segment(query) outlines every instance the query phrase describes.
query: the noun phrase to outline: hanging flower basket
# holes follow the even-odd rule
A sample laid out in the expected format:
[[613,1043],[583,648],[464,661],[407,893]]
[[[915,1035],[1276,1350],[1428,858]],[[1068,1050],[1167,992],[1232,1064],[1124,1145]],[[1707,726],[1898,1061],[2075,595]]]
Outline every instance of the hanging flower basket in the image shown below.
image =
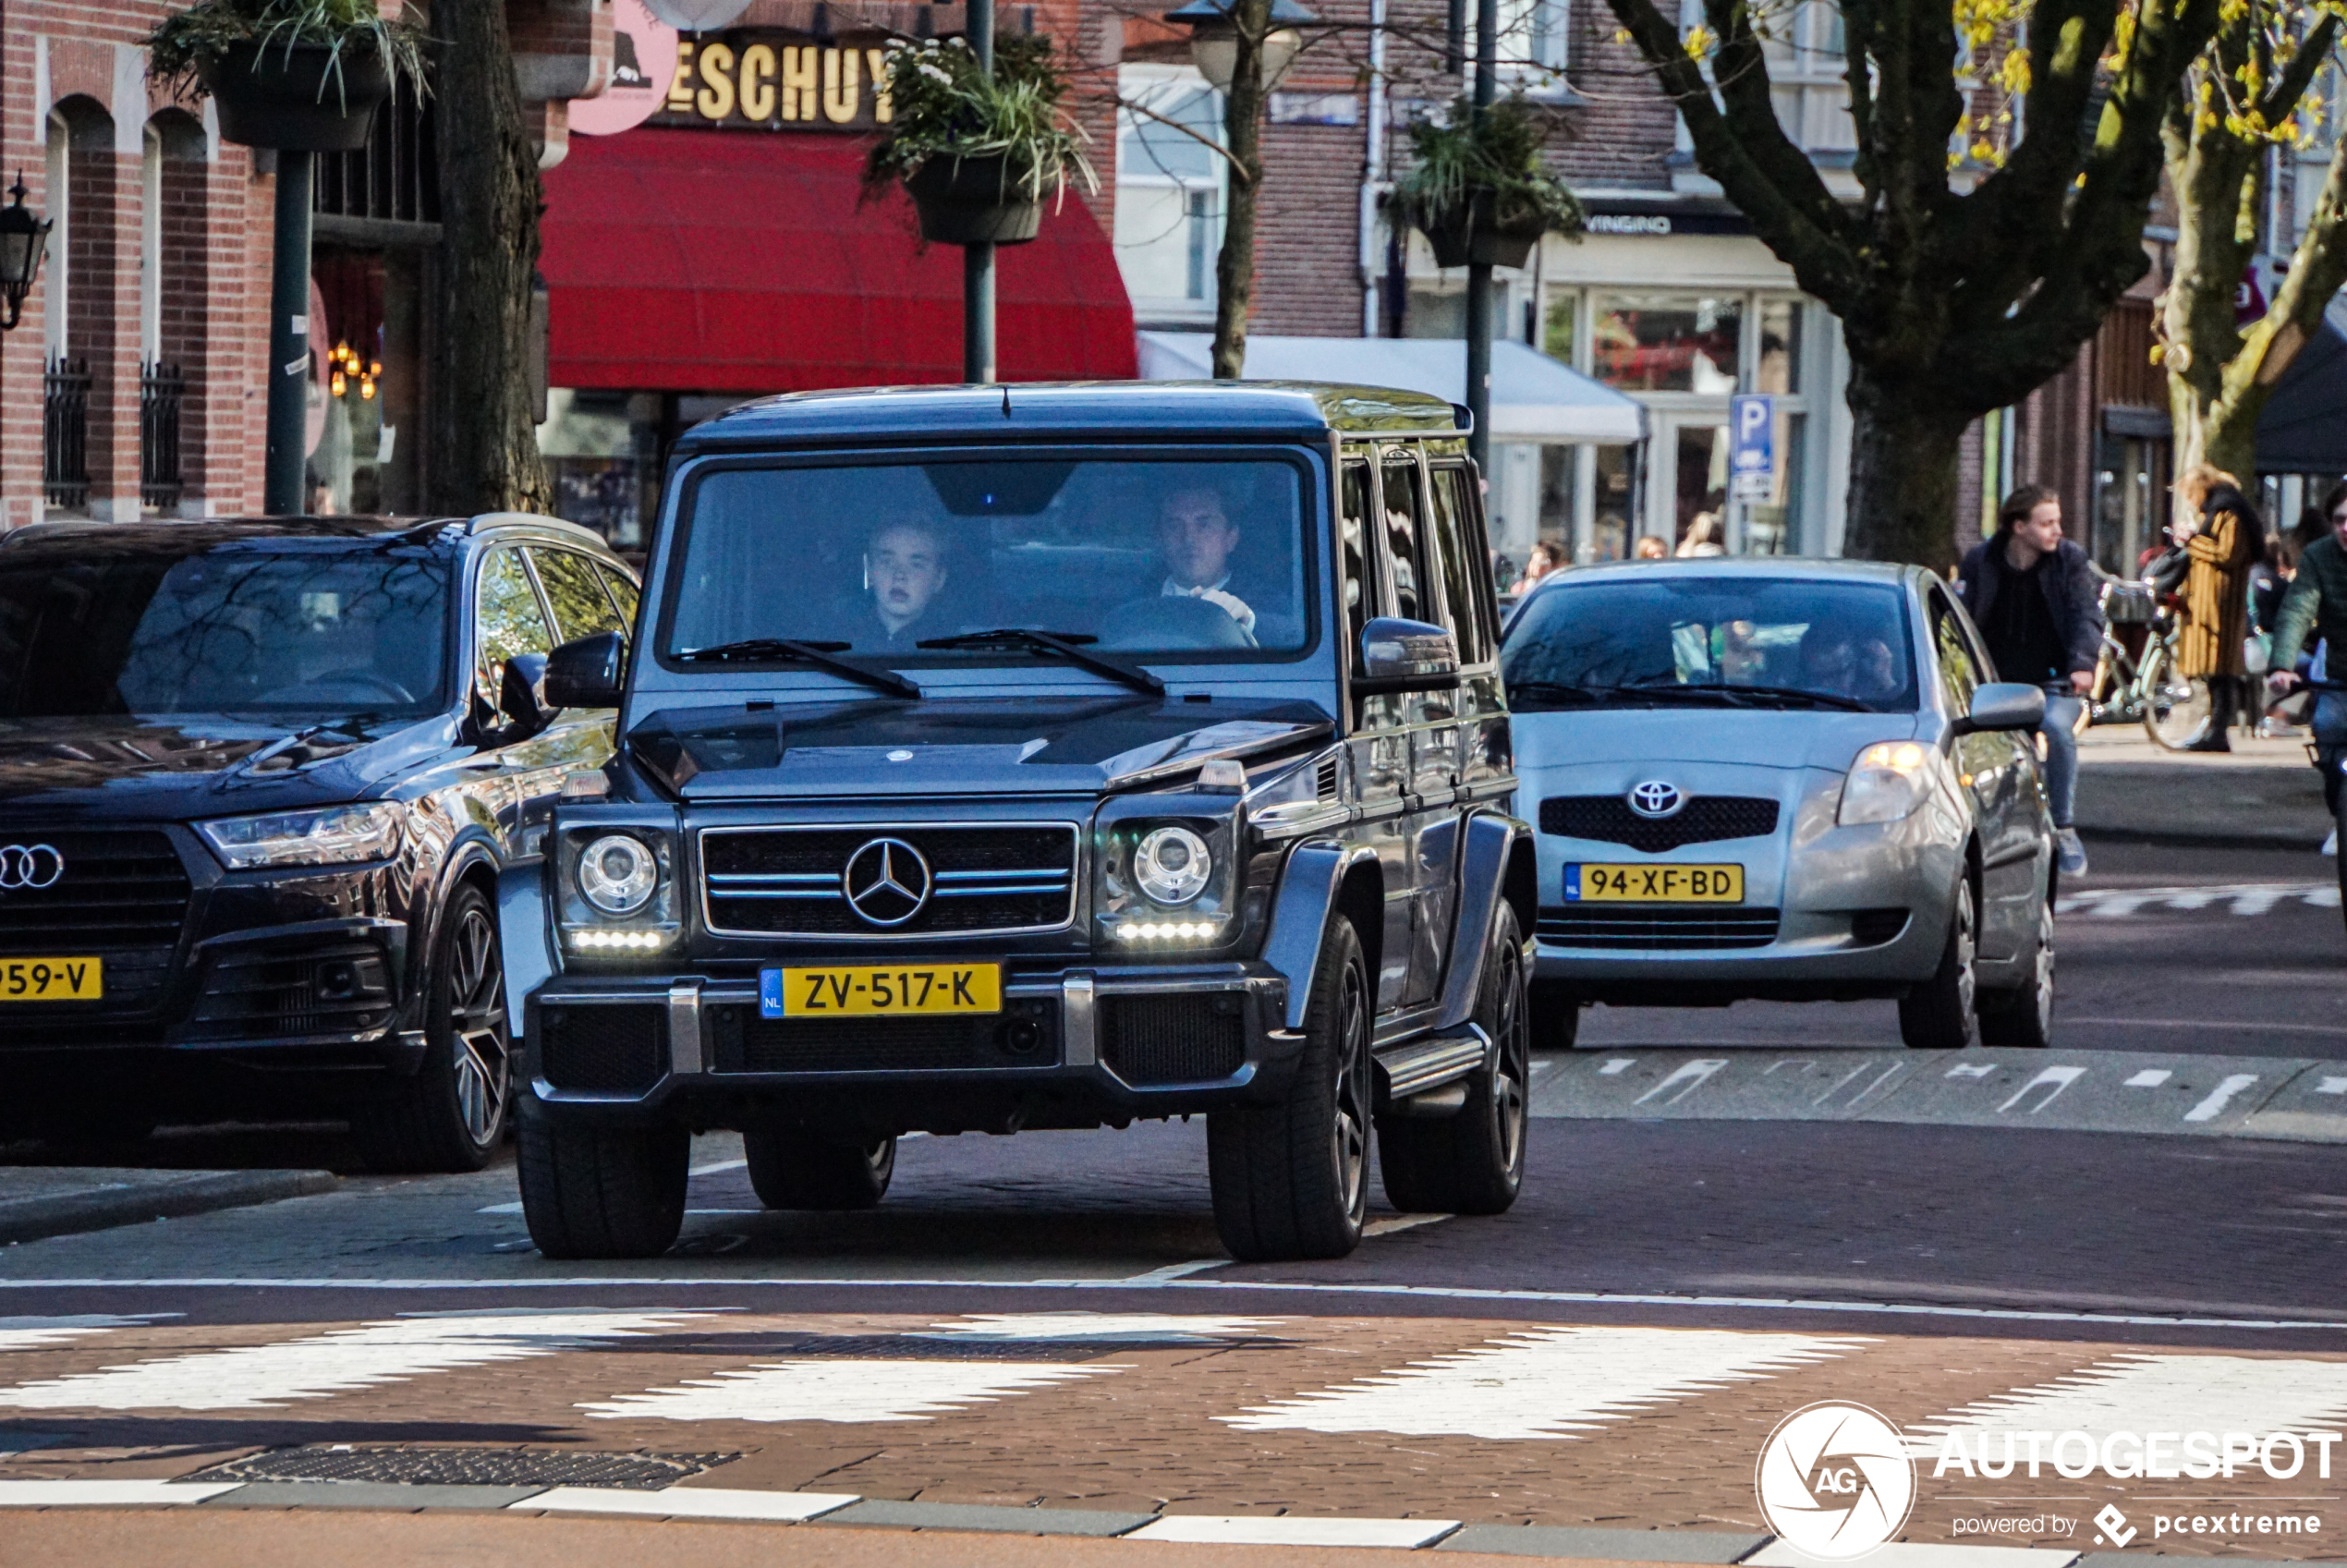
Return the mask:
[[1526,263],[1535,246],[1552,225],[1544,214],[1531,213],[1502,224],[1494,218],[1495,193],[1484,188],[1473,191],[1467,201],[1431,216],[1423,228],[1439,267],[1449,268],[1475,264],[1517,269]]
[[311,152],[352,152],[363,148],[375,111],[390,94],[393,77],[382,55],[370,48],[309,43],[243,43],[198,62],[200,80],[217,103],[221,135],[226,140],[248,146]]
[[928,243],[959,245],[982,244],[1013,245],[1034,240],[1040,229],[1041,203],[1020,197],[1020,182],[1009,173],[1003,155],[985,155],[958,158],[940,154],[927,159],[903,182],[916,207],[922,237]]

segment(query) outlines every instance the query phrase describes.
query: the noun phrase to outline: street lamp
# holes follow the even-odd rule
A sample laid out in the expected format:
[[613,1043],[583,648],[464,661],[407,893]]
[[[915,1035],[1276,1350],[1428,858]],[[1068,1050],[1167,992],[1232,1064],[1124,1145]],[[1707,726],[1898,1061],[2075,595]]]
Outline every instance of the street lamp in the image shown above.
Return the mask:
[[28,191],[19,174],[10,191],[13,201],[0,213],[0,299],[6,306],[5,322],[0,322],[0,331],[13,331],[20,321],[22,306],[37,276],[54,221],[40,217],[24,205]]
[[[1165,15],[1166,20],[1191,28],[1191,51],[1196,67],[1217,91],[1228,92],[1236,69],[1237,30],[1231,15],[1236,0],[1195,0]],[[1264,37],[1261,55],[1263,91],[1271,91],[1283,79],[1305,43],[1298,28],[1319,21],[1317,15],[1294,0],[1272,0],[1269,18],[1273,30]]]

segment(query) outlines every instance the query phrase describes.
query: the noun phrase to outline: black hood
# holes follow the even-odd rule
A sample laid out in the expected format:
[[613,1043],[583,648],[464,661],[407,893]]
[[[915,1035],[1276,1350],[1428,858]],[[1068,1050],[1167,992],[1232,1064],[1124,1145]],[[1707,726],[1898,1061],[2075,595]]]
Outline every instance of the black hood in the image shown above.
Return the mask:
[[0,802],[102,817],[176,820],[293,808],[361,796],[373,782],[454,739],[449,720],[339,720],[288,728],[236,717],[176,714],[168,718],[89,717],[0,721]]
[[1331,716],[1308,702],[1228,700],[1199,703],[1137,696],[1130,698],[957,699],[909,704],[881,700],[766,709],[743,704],[664,710],[647,716],[626,736],[630,757],[688,801],[847,795],[1093,794],[1193,774],[1207,759],[1260,755],[1301,747],[1332,732]]

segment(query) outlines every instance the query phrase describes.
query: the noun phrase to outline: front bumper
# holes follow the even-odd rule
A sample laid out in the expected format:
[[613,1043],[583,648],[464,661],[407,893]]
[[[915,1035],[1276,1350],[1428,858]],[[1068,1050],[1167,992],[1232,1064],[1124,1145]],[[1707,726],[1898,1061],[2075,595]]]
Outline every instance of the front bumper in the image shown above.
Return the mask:
[[532,1090],[522,1113],[566,1121],[682,1123],[698,1127],[799,1123],[874,1134],[1095,1126],[1275,1098],[1291,1075],[1303,1038],[1284,1028],[1288,979],[1259,960],[1192,965],[1006,965],[1001,1015],[894,1019],[773,1020],[760,1015],[757,972],[605,977],[568,974],[549,980],[528,999],[523,1062]]

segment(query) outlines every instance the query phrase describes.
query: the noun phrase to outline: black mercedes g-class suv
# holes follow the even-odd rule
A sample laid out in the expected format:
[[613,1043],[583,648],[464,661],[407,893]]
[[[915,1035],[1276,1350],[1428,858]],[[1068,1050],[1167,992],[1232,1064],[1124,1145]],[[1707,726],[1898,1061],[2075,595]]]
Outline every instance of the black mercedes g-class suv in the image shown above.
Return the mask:
[[1497,1213],[1521,1185],[1527,1105],[1526,937],[1535,917],[1535,846],[1518,820],[1479,490],[1453,406],[1415,394],[1307,384],[1135,384],[810,393],[749,405],[694,429],[676,447],[633,655],[608,633],[558,648],[546,673],[551,704],[620,707],[620,752],[602,772],[573,776],[554,814],[541,930],[507,915],[508,965],[545,975],[527,1000],[519,1173],[530,1234],[551,1258],[649,1256],[679,1234],[691,1130],[738,1128],[760,1199],[774,1209],[856,1209],[880,1200],[901,1133],[1125,1126],[1134,1118],[1207,1113],[1213,1205],[1224,1244],[1242,1260],[1341,1257],[1360,1238],[1373,1123],[1389,1197],[1405,1209]]

